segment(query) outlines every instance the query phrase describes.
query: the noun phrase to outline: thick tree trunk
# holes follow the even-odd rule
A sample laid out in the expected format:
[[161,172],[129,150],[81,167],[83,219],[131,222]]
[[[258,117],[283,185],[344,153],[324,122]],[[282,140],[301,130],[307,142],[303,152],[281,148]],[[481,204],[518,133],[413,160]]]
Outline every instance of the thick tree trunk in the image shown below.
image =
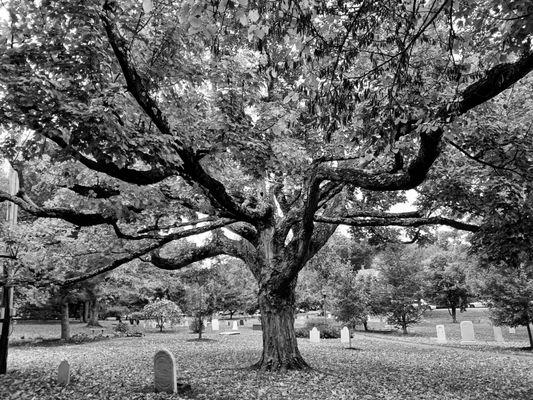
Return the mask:
[[294,285],[286,291],[289,292],[281,295],[263,291],[259,296],[259,304],[261,313],[261,317],[263,341],[263,350],[261,360],[252,367],[257,369],[274,371],[281,370],[298,370],[310,368],[301,355],[298,348],[294,327]]
[[11,309],[13,294],[13,288],[4,286],[2,292],[2,301],[0,301],[4,308],[2,327],[0,338],[0,374],[7,374],[7,363],[9,344],[9,338],[11,319]]
[[405,315],[402,315],[402,333],[405,335],[409,334],[408,333],[406,319]]
[[83,317],[83,321],[84,323],[88,323],[90,307],[90,303],[89,301],[85,301],[84,304]]
[[202,339],[203,323],[203,317],[202,319],[201,317],[197,319],[197,326],[199,327],[198,332],[198,340],[200,340]]
[[363,324],[364,330],[367,331],[368,331],[368,321],[364,321]]
[[450,314],[452,318],[452,322],[454,323],[457,323],[456,312],[457,311],[456,307],[450,307]]
[[98,321],[99,303],[97,299],[95,299],[90,302],[90,316],[88,322],[88,326],[92,326],[99,327],[101,326]]
[[69,302],[66,300],[62,300],[61,307],[61,339],[66,340],[70,340],[70,334],[69,313]]
[[530,347],[533,351],[533,337],[531,329],[531,324],[527,324],[526,326],[528,334],[530,345]]

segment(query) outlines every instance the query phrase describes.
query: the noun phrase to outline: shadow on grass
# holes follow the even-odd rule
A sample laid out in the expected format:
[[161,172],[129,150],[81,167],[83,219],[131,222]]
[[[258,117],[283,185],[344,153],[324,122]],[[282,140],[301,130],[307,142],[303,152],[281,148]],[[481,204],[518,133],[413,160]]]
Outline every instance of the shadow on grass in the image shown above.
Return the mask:
[[31,347],[58,347],[66,345],[79,345],[83,344],[103,341],[112,339],[112,337],[106,336],[96,336],[87,340],[74,340],[52,339],[47,339],[27,341],[21,341],[13,342],[8,345],[11,347],[20,347],[24,346]]
[[218,341],[214,339],[204,338],[200,339],[197,338],[193,339],[189,339],[185,341],[188,342],[202,342],[200,343],[209,342],[218,342]]
[[[182,398],[194,399],[198,396],[198,392],[191,387],[191,385],[185,382],[184,379],[177,377],[177,394]],[[142,393],[147,395],[153,393],[155,393],[155,389],[154,385],[146,385],[134,391],[138,393]]]

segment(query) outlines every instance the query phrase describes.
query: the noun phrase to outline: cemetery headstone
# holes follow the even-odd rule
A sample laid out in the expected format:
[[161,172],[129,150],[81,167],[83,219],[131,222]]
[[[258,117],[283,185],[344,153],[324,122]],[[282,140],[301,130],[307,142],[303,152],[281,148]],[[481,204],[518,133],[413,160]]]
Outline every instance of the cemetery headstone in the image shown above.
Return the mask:
[[219,326],[219,320],[217,319],[212,319],[212,331],[219,331],[220,327]]
[[236,320],[234,321],[233,322],[232,330],[236,331],[240,328],[238,328],[238,323]]
[[475,343],[474,329],[473,324],[471,321],[463,321],[460,323],[461,337],[461,343],[466,344],[470,344]]
[[185,327],[189,327],[189,320],[187,319],[185,319],[185,324],[184,325]]
[[175,365],[175,361],[173,355],[168,350],[162,349],[157,352],[154,357],[154,382],[155,392],[177,393],[177,387]]
[[516,334],[516,328],[514,327],[509,327],[509,334]]
[[502,328],[499,326],[493,326],[494,337],[496,342],[504,342],[503,334],[502,332]]
[[244,320],[240,320],[239,323],[239,325],[244,326],[245,322],[244,324]]
[[310,331],[310,342],[313,343],[319,343],[320,341],[320,334],[319,330],[315,327]]
[[445,329],[444,325],[438,325],[436,326],[437,336],[437,342],[440,343],[447,343],[446,332],[445,334]]
[[341,330],[341,343],[350,343],[350,332],[348,328],[349,327],[343,327]]
[[59,364],[58,371],[58,378],[57,380],[59,385],[67,386],[70,382],[70,366],[68,362],[69,361],[64,360]]

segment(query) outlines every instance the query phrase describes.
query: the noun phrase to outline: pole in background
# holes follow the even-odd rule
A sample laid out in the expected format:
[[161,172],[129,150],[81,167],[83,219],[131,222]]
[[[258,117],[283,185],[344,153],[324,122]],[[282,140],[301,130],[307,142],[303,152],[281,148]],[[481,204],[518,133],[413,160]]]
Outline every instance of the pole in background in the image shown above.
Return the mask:
[[[6,283],[2,291],[2,299],[0,307],[0,322],[2,322],[2,327],[0,337],[0,374],[6,374],[7,370],[7,363],[9,340],[9,334],[12,316],[13,304],[13,288],[10,283],[11,277],[9,266],[9,261],[5,261],[3,267],[3,278]],[[13,195],[17,194],[19,189],[19,183],[18,174],[10,165],[8,175],[9,194]],[[6,219],[9,226],[12,227],[16,225],[18,214],[18,207],[15,203],[8,202]]]

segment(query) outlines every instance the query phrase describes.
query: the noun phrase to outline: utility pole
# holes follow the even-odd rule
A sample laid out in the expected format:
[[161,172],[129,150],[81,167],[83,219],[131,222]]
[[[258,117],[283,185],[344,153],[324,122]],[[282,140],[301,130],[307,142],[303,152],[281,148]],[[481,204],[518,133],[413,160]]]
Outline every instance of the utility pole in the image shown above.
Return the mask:
[[[11,274],[10,261],[4,261],[3,268],[3,278],[4,284],[2,292],[2,299],[0,307],[0,322],[2,322],[2,327],[0,337],[0,374],[6,374],[7,370],[7,363],[9,340],[9,336],[11,324],[13,305],[13,287],[11,281]],[[9,194],[16,195],[19,189],[19,184],[18,173],[9,165],[8,181],[9,187]],[[15,203],[7,202],[7,212],[6,219],[9,227],[16,226],[18,214],[18,207]]]

